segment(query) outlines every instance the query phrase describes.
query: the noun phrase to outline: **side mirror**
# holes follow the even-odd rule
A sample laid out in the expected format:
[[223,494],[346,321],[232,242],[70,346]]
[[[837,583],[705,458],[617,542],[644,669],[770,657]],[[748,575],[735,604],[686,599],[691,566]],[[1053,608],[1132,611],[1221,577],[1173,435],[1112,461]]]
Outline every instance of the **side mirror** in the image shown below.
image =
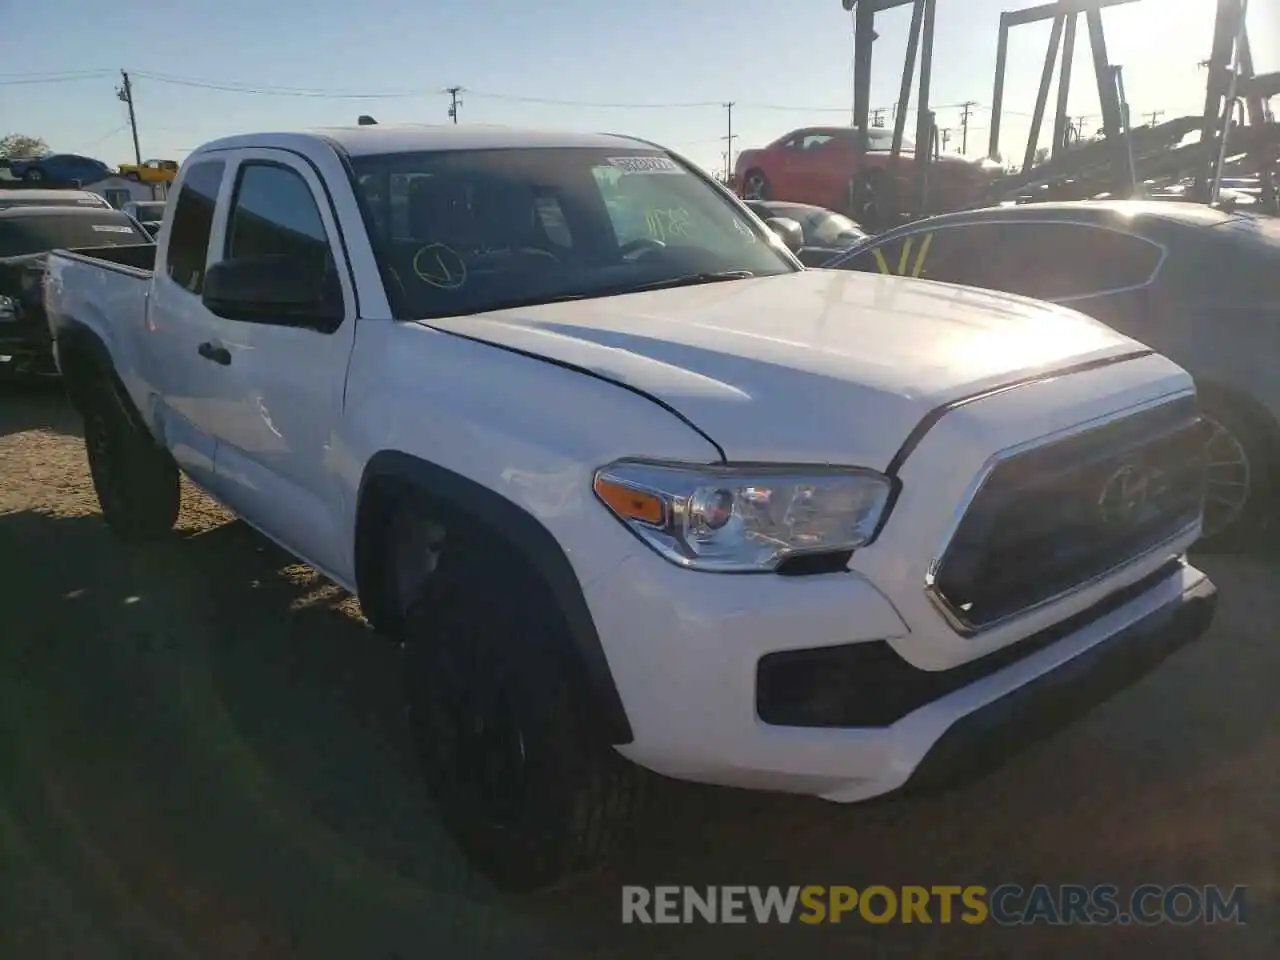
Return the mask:
[[311,328],[326,332],[335,330],[345,315],[340,296],[335,294],[336,283],[330,281],[327,273],[318,271],[306,262],[290,256],[263,256],[222,261],[210,267],[205,278],[202,295],[203,306],[218,316],[239,321]]
[[804,243],[803,229],[800,223],[790,218],[777,217],[767,219],[765,223],[783,242],[789,250],[794,252],[800,249]]

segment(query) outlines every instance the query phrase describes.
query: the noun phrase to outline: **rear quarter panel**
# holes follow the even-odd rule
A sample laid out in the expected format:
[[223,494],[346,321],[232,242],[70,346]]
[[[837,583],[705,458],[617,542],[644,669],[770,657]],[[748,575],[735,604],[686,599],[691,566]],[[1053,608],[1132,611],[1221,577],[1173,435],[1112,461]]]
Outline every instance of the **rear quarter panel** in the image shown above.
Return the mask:
[[44,298],[46,314],[57,353],[57,342],[78,324],[96,335],[108,352],[114,369],[140,410],[146,409],[140,401],[148,392],[141,380],[138,359],[138,337],[144,330],[146,303],[150,285],[150,272],[119,266],[99,265],[87,258],[55,251],[48,258]]

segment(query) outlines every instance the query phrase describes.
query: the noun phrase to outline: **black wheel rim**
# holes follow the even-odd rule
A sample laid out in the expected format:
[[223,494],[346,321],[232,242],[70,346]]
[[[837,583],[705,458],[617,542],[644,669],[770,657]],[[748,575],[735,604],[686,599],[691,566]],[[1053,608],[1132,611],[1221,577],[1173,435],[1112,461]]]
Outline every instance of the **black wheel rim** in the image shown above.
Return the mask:
[[417,686],[416,701],[421,714],[420,738],[429,763],[449,794],[449,804],[491,829],[505,832],[520,828],[525,807],[527,751],[517,692],[501,660],[483,639],[449,630],[416,644],[416,655],[410,658],[411,682]]
[[1217,419],[1204,415],[1206,431],[1207,467],[1203,529],[1203,536],[1208,537],[1216,535],[1240,520],[1247,507],[1251,490],[1251,463],[1247,452],[1241,440]]

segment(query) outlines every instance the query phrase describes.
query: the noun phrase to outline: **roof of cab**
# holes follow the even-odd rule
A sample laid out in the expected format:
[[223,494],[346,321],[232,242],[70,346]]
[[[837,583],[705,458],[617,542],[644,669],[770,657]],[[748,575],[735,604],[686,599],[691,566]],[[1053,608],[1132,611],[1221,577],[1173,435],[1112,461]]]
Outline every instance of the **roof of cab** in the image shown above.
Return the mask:
[[332,127],[290,132],[269,132],[225,138],[203,145],[199,151],[241,148],[298,139],[327,141],[353,157],[377,154],[461,150],[543,148],[655,149],[653,145],[632,137],[618,135],[526,129],[505,126],[470,124],[376,124],[366,126]]

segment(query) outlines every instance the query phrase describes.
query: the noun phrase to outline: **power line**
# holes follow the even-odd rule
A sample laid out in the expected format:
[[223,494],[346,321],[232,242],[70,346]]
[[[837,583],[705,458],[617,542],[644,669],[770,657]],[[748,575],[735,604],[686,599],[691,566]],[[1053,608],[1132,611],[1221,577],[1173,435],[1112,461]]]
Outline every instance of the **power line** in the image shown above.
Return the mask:
[[82,81],[101,78],[115,72],[110,70],[95,70],[91,71],[67,72],[55,74],[31,75],[24,75],[18,74],[0,78],[0,86],[29,85]]

